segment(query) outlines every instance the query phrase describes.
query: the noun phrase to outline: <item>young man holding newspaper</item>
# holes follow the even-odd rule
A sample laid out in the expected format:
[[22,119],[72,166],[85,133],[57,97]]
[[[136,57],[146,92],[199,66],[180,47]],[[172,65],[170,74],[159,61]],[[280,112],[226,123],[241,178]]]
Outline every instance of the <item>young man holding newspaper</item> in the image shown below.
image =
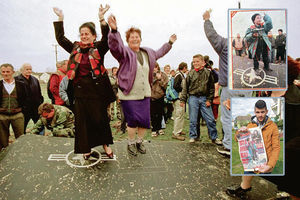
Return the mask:
[[[266,174],[271,173],[276,164],[279,156],[280,150],[280,146],[279,133],[277,125],[267,116],[268,112],[266,104],[264,100],[258,100],[255,104],[254,111],[256,115],[251,118],[251,122],[246,127],[242,127],[236,132],[236,137],[238,137],[239,133],[247,131],[250,128],[258,127],[261,128],[265,149],[267,156],[267,164],[260,167],[254,172],[245,172],[245,174]],[[242,181],[240,185],[236,186],[231,186],[227,188],[226,193],[230,195],[242,198],[245,196],[246,192],[251,190],[251,182],[254,176],[242,176]]]

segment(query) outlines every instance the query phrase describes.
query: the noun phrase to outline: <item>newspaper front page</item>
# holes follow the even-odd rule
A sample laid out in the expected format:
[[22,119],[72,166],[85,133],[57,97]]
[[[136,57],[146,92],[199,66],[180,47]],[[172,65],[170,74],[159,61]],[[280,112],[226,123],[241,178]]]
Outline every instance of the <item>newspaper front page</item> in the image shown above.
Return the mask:
[[251,128],[246,132],[241,132],[236,136],[238,141],[240,158],[244,168],[244,171],[257,171],[260,166],[268,164],[267,163],[267,157],[261,130],[261,129],[257,127],[255,128]]

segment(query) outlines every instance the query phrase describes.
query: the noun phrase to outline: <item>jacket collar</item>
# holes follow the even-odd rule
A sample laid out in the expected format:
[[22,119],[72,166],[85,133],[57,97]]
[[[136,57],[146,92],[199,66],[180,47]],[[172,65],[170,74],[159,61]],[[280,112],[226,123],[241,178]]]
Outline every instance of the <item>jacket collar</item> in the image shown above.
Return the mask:
[[256,116],[252,116],[251,118],[251,122],[256,124],[257,126],[261,128],[265,127],[265,125],[267,125],[270,121],[269,117],[267,115],[266,117],[262,123],[259,123],[258,118],[257,120]]

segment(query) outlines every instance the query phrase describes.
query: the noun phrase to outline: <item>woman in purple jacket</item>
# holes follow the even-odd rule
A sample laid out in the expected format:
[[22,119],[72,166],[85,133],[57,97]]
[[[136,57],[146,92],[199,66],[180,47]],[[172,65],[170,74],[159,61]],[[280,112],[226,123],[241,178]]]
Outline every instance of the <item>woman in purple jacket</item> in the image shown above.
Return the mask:
[[[168,53],[177,38],[175,34],[170,37],[169,42],[165,43],[160,49],[156,51],[152,49],[144,47],[140,47],[141,41],[141,30],[133,27],[126,31],[126,39],[128,46],[124,45],[119,32],[117,30],[117,24],[116,19],[112,14],[108,19],[108,23],[111,29],[111,31],[108,36],[108,43],[111,53],[118,61],[120,65],[118,75],[119,90],[118,94],[128,127],[128,135],[129,139],[128,148],[128,153],[135,156],[137,155],[137,151],[145,155],[146,150],[142,142],[146,129],[150,129],[150,109],[151,85],[153,78],[153,70],[157,59],[158,59]],[[137,140],[135,138],[137,132]]]

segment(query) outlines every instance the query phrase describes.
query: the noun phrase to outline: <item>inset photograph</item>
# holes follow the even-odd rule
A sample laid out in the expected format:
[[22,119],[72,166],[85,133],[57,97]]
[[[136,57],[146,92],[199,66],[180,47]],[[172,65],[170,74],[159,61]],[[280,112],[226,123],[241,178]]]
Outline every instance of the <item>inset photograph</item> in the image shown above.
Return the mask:
[[231,98],[232,118],[232,140],[231,163],[231,175],[284,175],[284,98],[273,98],[270,97],[266,98]]
[[230,89],[237,90],[285,90],[287,87],[287,61],[286,57],[287,31],[287,9],[273,9],[243,10],[229,9],[228,12],[229,42],[228,46],[229,64],[229,85]]

